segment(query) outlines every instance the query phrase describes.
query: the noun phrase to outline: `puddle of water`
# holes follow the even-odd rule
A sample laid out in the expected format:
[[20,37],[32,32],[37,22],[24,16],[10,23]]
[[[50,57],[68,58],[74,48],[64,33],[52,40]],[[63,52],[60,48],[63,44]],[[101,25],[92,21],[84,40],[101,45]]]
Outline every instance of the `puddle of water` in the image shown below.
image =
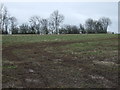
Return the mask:
[[109,62],[111,61],[107,62],[109,61],[93,61],[93,63],[98,64],[111,66],[112,65],[116,65],[117,67],[117,64],[113,62]]
[[27,70],[31,73],[33,73],[35,71],[31,69]]
[[54,59],[54,63],[61,63],[62,61],[62,59]]
[[31,83],[33,82],[34,83],[38,83],[40,81],[37,79],[32,79],[29,78],[25,79],[26,82]]
[[93,79],[104,79],[104,77],[96,75],[88,75]]

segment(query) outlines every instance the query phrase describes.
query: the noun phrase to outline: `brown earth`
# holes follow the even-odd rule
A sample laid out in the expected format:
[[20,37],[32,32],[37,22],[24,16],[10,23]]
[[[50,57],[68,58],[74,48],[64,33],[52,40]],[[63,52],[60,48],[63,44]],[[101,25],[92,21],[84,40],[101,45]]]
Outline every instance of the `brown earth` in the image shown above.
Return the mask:
[[[65,41],[61,42],[49,42],[35,43],[18,45],[10,46],[7,47],[3,46],[2,57],[3,55],[3,60],[5,59],[6,62],[3,61],[3,66],[16,66],[16,68],[12,68],[6,69],[8,68],[3,68],[3,88],[11,88],[9,87],[16,88],[57,88],[67,87],[76,88],[86,88],[93,87],[102,88],[100,87],[108,88],[118,87],[117,82],[117,72],[113,73],[113,76],[116,76],[115,78],[105,74],[111,74],[109,73],[103,73],[100,71],[96,71],[98,70],[93,68],[97,68],[97,64],[93,64],[92,61],[87,61],[90,60],[90,56],[84,57],[85,56],[77,57],[73,54],[68,54],[64,53],[64,50],[58,48],[58,47],[63,46],[70,44],[77,43],[81,43],[88,42],[88,41]],[[55,49],[53,50],[46,50],[46,48],[51,48],[51,47]],[[97,40],[89,40],[89,43],[90,42],[99,41]],[[117,38],[115,38],[110,38],[110,40],[113,40]],[[109,40],[107,39],[99,39],[102,40]],[[96,57],[96,58],[93,59],[101,59]],[[91,69],[92,66],[93,69]]]

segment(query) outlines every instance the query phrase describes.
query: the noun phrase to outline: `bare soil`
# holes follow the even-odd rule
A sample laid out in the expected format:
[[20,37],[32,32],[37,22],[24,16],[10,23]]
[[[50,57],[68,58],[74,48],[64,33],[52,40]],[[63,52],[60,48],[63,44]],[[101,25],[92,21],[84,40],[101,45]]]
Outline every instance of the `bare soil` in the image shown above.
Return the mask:
[[[63,50],[58,48],[58,47],[67,45],[75,43],[82,43],[87,42],[89,41],[66,41],[62,42],[49,42],[35,43],[18,45],[10,46],[6,46],[8,47],[3,46],[2,57],[3,55],[3,66],[14,66],[17,68],[3,68],[3,88],[114,88],[118,87],[117,82],[118,78],[117,77],[117,70],[113,73],[99,70],[100,69],[104,69],[103,67],[99,68],[98,65],[92,62],[94,60],[89,57],[90,56],[84,57],[77,57],[73,54],[67,54],[63,52]],[[58,51],[55,52],[53,51],[46,50],[46,48],[51,48],[51,47]],[[101,58],[94,57],[94,59],[101,60]],[[96,42],[98,40],[91,40],[91,41],[88,42]],[[111,40],[117,39],[115,38],[111,38]],[[106,39],[101,39],[104,40],[108,40]],[[114,57],[117,58],[117,57],[118,56]]]

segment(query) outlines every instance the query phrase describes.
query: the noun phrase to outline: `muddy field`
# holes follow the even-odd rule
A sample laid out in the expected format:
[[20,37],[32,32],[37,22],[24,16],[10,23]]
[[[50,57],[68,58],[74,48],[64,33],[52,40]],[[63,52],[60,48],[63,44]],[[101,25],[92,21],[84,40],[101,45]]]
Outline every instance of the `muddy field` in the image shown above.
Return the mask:
[[55,41],[49,42],[39,42],[29,43],[15,44],[11,44],[9,45],[3,44],[2,50],[3,66],[3,81],[2,79],[3,88],[117,88],[118,86],[118,39],[115,35],[115,37],[104,38],[100,38],[98,39],[94,38],[93,40],[77,40],[65,41],[53,42]]

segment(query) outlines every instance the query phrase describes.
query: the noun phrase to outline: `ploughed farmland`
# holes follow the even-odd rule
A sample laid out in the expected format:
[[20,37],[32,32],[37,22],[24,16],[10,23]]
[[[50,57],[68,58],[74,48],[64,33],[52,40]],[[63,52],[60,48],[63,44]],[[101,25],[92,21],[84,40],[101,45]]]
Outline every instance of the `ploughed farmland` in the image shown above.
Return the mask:
[[83,34],[69,35],[65,34],[67,35],[3,35],[2,38],[2,54],[3,74],[2,79],[3,88],[113,88],[118,87],[118,54],[118,35],[116,34]]

